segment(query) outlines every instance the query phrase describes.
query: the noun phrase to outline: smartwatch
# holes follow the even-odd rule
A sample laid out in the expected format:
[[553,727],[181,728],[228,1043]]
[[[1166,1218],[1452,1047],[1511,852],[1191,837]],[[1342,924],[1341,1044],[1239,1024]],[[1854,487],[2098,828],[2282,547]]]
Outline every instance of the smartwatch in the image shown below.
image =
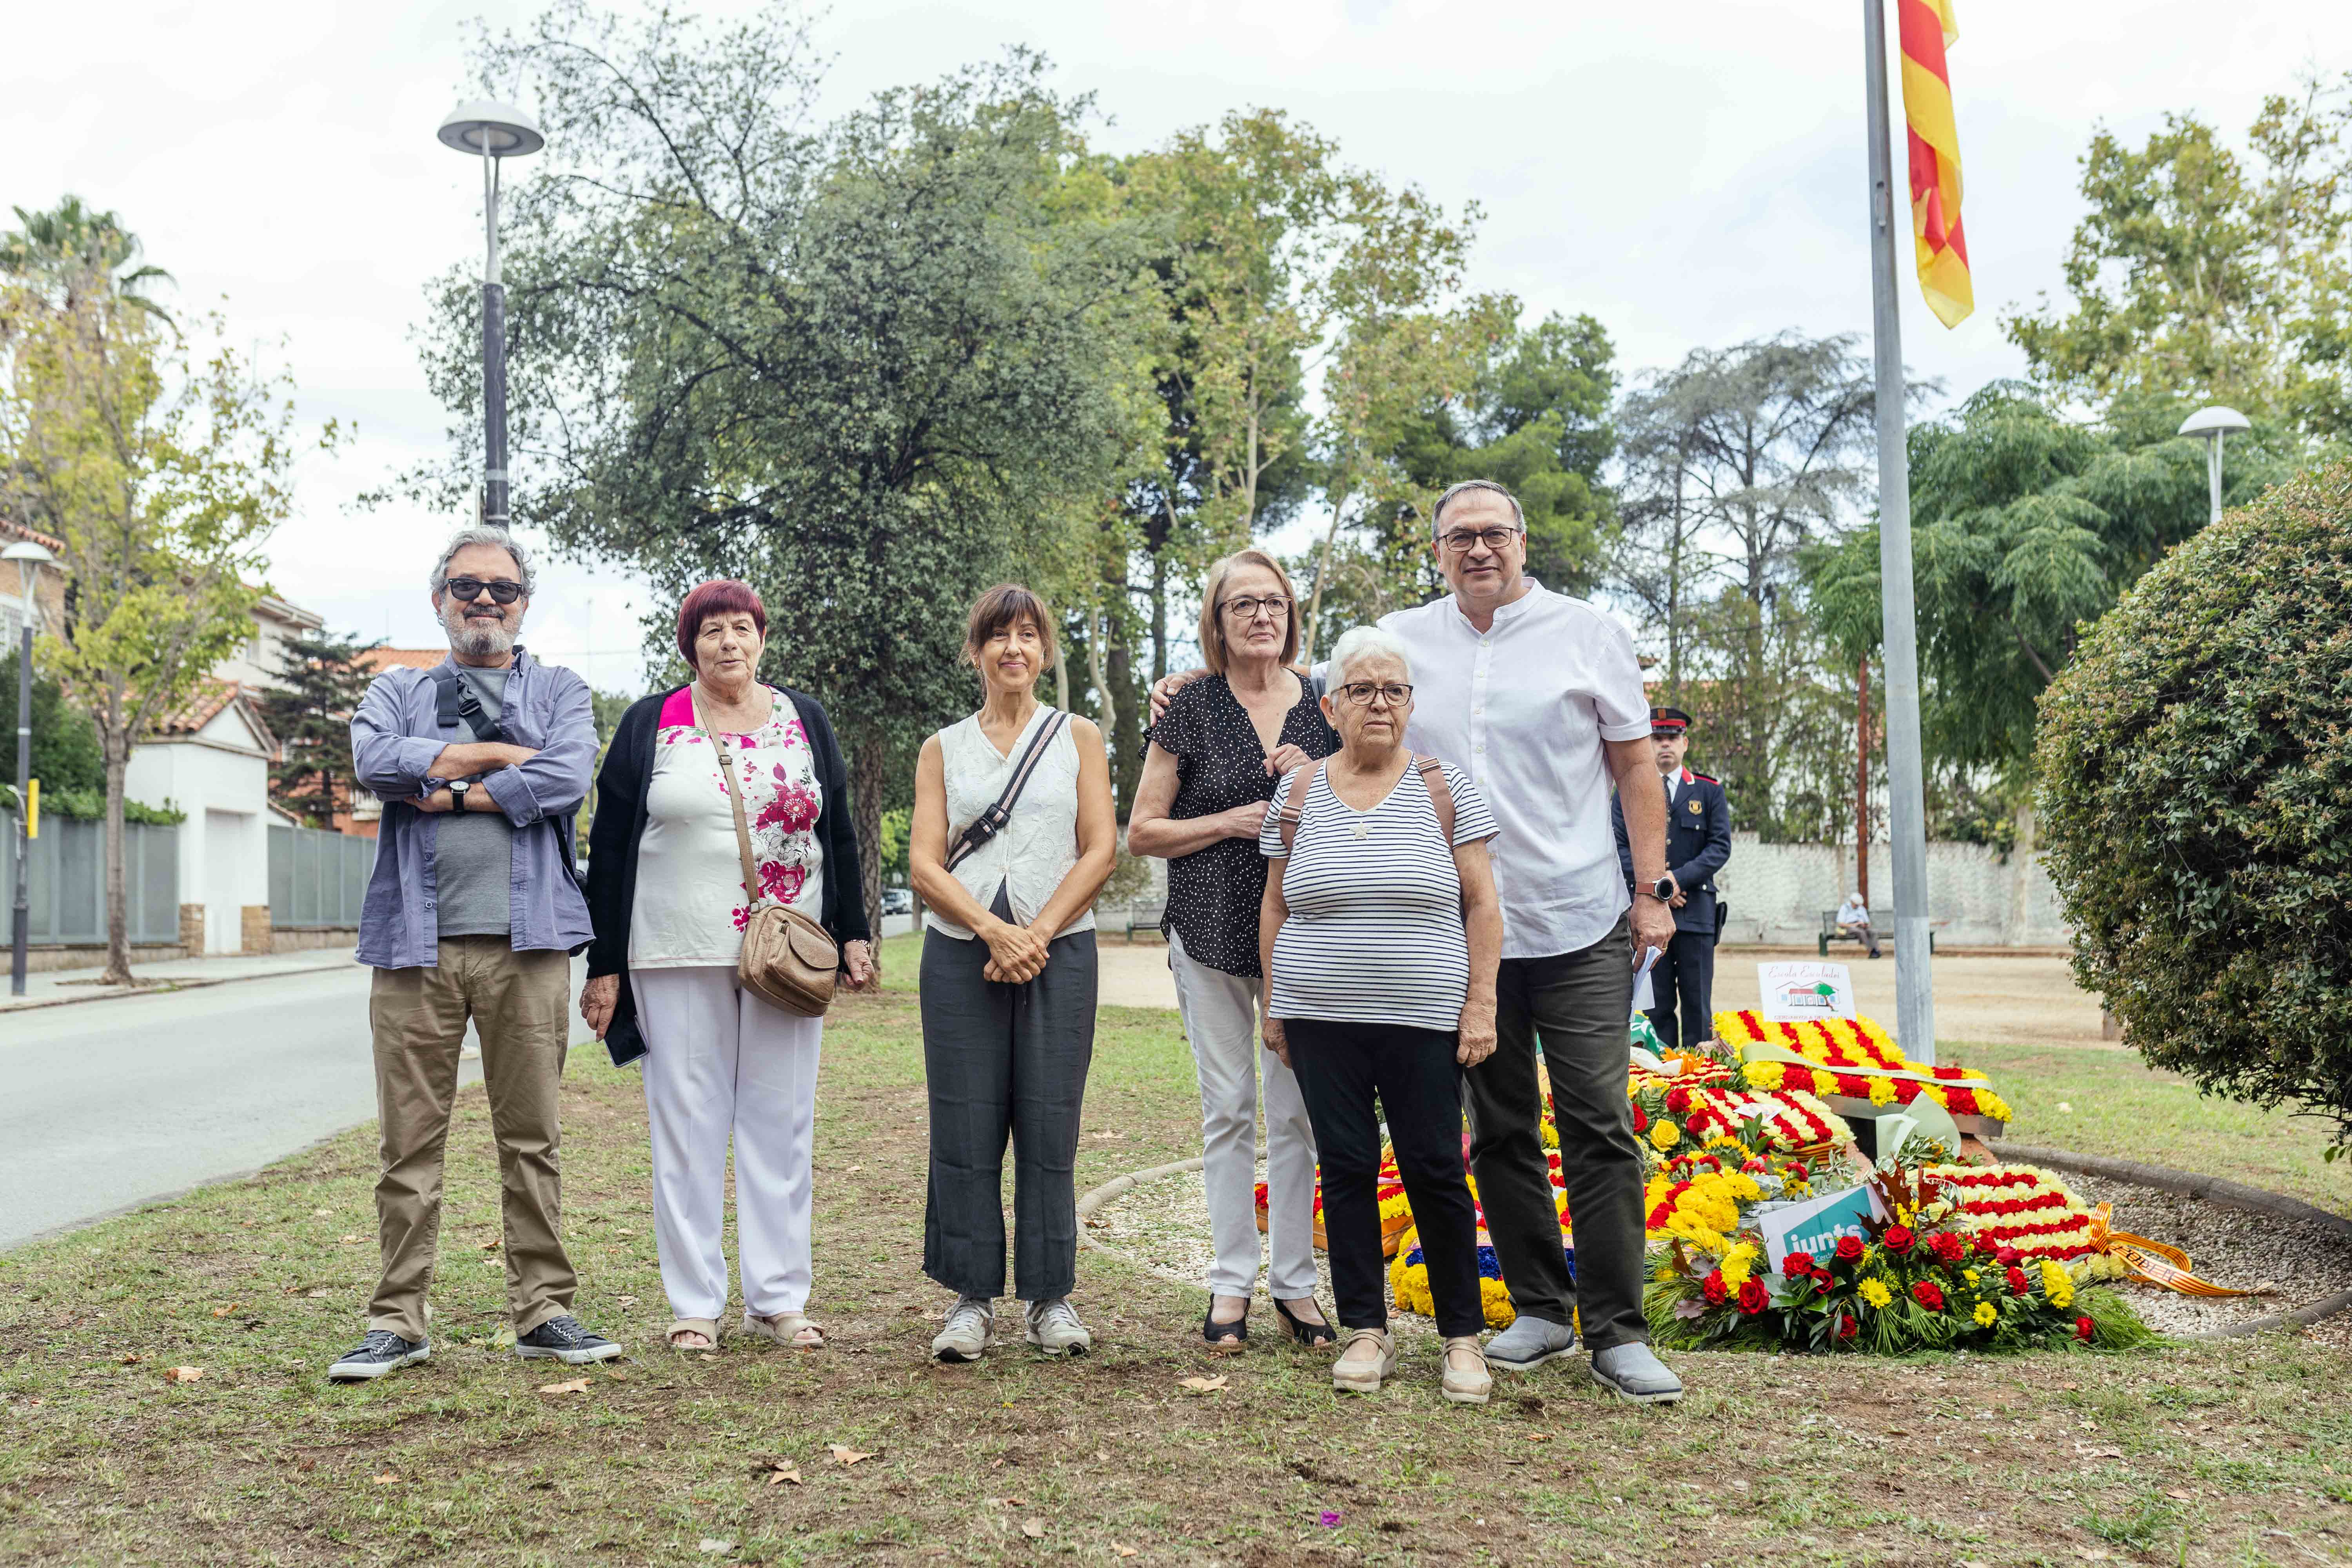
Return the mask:
[[1664,901],[1671,901],[1675,890],[1675,883],[1670,875],[1659,879],[1644,890],[1651,896]]
[[471,781],[464,779],[451,781],[447,787],[452,795],[454,812],[466,810]]

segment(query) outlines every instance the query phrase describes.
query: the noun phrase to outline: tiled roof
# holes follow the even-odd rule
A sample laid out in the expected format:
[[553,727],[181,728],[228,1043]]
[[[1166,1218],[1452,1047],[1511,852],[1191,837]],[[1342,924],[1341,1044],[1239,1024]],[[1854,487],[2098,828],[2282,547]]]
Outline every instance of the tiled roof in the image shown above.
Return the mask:
[[362,652],[355,662],[360,668],[376,672],[394,668],[429,669],[446,660],[449,657],[447,648],[404,648],[379,647]]
[[185,702],[176,710],[162,719],[154,729],[159,738],[196,734],[229,706],[244,703],[247,721],[252,726],[264,750],[275,750],[276,743],[245,687],[238,682],[208,678],[199,681]]
[[0,516],[0,537],[28,540],[40,543],[53,552],[61,552],[65,550],[65,542]]

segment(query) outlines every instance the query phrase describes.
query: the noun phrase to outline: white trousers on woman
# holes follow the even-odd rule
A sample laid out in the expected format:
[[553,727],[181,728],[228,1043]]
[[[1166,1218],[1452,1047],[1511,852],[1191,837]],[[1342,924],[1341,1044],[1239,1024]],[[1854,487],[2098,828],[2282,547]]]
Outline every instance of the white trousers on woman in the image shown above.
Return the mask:
[[632,970],[631,981],[647,1047],[643,1074],[651,1133],[655,1226],[664,1287],[676,1317],[719,1320],[727,1305],[729,1280],[722,1244],[729,1144],[733,1141],[742,1293],[747,1311],[762,1317],[805,1309],[812,1284],[811,1229],[813,1127],[823,1020],[790,1014],[738,987],[732,965]]
[[1317,1160],[1314,1138],[1297,1079],[1276,1055],[1257,1048],[1256,1000],[1262,982],[1233,975],[1192,960],[1172,931],[1168,948],[1183,1024],[1195,1060],[1202,1107],[1203,1171],[1214,1255],[1208,1283],[1213,1294],[1246,1297],[1255,1289],[1262,1253],[1255,1217],[1258,1058],[1263,1059],[1267,1152],[1269,1288],[1276,1300],[1295,1300],[1314,1295],[1318,1282],[1313,1239],[1313,1208]]

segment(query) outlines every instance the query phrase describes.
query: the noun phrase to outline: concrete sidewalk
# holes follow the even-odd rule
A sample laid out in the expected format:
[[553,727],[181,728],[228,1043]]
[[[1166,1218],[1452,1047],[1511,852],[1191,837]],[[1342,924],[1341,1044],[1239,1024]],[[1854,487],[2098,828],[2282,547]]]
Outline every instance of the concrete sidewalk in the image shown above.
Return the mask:
[[232,955],[135,963],[132,972],[139,984],[130,988],[96,984],[104,966],[37,973],[27,975],[27,994],[22,997],[0,994],[0,1012],[162,993],[233,982],[345,968],[356,963],[355,948],[339,947],[269,955]]

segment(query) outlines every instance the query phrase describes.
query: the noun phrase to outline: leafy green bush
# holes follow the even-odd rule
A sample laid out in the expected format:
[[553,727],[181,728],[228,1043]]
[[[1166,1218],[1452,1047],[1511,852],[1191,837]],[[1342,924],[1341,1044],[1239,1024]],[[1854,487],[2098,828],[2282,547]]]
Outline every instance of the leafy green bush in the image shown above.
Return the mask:
[[2037,759],[2049,868],[2074,931],[2074,970],[2120,1019],[2126,1039],[2153,1064],[2185,1073],[2203,1089],[2335,1118],[2339,1139],[2352,1139],[2352,466],[2335,466],[2291,481],[2189,539],[2142,578],[2089,632],[2044,699]]
[[[40,801],[42,816],[99,821],[104,818],[104,793],[102,787],[50,789],[44,780]],[[176,826],[185,822],[186,813],[168,805],[159,807],[125,798],[124,808],[125,822],[131,825]],[[13,799],[0,799],[0,811],[14,816]]]

